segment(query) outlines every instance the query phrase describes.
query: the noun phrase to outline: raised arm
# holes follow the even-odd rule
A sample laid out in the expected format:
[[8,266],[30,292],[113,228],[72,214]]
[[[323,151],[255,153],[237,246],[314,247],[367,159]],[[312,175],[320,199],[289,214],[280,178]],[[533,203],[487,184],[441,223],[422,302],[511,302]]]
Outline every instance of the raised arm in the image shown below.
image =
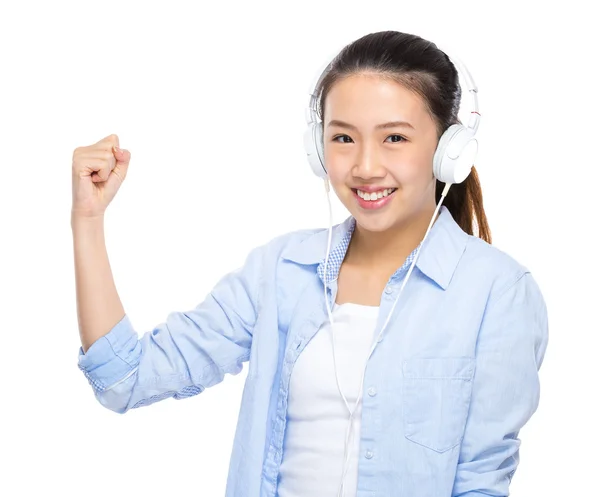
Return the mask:
[[113,280],[104,238],[104,212],[124,180],[129,164],[130,152],[118,149],[118,136],[110,135],[92,145],[77,148],[73,155],[73,203],[71,217],[73,238],[78,319],[81,342],[78,365],[88,379],[98,400],[106,407],[119,413],[169,397],[182,398],[194,395],[222,380],[225,373],[237,374],[242,370],[242,362],[249,360],[254,325],[258,314],[258,297],[262,272],[262,249],[256,249],[251,252],[242,268],[225,276],[202,302],[188,312],[171,312],[165,321],[139,337],[124,309]]
[[259,295],[262,272],[262,251],[259,247],[250,253],[243,267],[223,277],[201,303],[191,310],[170,313],[165,321],[139,336],[126,314],[108,333],[92,344],[85,354],[81,347],[79,353],[79,366],[93,387],[96,397],[101,404],[114,411],[121,413],[171,397],[179,399],[195,395],[223,380],[225,373],[237,374],[242,370],[244,361],[249,361],[253,330],[259,311]]

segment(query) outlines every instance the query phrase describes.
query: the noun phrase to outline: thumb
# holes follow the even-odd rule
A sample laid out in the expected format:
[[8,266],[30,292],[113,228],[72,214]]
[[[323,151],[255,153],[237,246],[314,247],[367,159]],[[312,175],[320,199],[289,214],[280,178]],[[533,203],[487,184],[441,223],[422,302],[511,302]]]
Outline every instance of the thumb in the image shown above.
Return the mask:
[[118,166],[122,168],[126,168],[129,164],[131,158],[131,154],[128,150],[124,149],[120,149],[116,144],[113,148],[113,153],[115,157],[116,161],[115,169]]
[[116,161],[116,163],[107,180],[106,179],[105,188],[111,197],[116,193],[126,176],[131,157],[131,153],[125,149],[120,149],[114,145],[113,151]]

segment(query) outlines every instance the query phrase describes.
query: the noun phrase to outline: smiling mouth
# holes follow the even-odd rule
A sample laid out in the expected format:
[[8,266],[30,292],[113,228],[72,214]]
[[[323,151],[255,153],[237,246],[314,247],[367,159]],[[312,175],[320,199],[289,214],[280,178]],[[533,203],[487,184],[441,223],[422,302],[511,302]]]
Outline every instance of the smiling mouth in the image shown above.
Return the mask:
[[384,189],[374,192],[365,192],[359,189],[352,188],[353,192],[359,197],[365,201],[376,201],[380,199],[388,196],[394,193],[398,188],[388,188]]

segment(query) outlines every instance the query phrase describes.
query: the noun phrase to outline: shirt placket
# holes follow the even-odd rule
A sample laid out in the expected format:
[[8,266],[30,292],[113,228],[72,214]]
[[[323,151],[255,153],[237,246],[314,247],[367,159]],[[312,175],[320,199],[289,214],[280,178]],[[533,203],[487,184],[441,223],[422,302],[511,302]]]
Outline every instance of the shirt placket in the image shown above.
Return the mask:
[[[327,315],[325,310],[314,310],[309,316],[301,327],[299,333],[293,337],[284,354],[281,376],[279,386],[275,419],[271,440],[265,463],[266,473],[270,479],[272,484],[267,495],[270,497],[274,497],[276,493],[277,481],[280,466],[282,461],[288,399],[291,374],[295,363],[301,353],[318,331]],[[335,300],[337,293],[337,279],[329,283],[328,294],[328,299],[330,307]],[[319,303],[322,307],[323,295],[322,291],[316,301],[306,305],[315,309],[319,309]]]

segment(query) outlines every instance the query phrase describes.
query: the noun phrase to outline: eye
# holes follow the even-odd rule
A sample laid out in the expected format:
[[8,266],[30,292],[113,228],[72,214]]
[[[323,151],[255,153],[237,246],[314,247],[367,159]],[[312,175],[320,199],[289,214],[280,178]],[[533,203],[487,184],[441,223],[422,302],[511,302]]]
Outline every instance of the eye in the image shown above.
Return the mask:
[[406,139],[401,135],[391,135],[387,138],[397,138],[400,140],[396,140],[392,142],[394,143],[398,143],[402,141],[406,141]]
[[[350,139],[351,138],[347,135],[338,135],[334,137],[333,136],[332,141],[336,141],[338,138],[342,138],[345,137]],[[350,143],[348,142],[338,142],[341,143]]]
[[[396,138],[398,139],[392,141],[392,143],[400,143],[403,141],[407,141],[406,138],[401,135],[391,135],[386,138]],[[339,138],[347,138],[350,140],[352,139],[347,135],[338,135],[334,137],[333,136],[332,141],[336,141]],[[343,142],[338,142],[341,143],[351,143],[347,141],[341,141]]]

